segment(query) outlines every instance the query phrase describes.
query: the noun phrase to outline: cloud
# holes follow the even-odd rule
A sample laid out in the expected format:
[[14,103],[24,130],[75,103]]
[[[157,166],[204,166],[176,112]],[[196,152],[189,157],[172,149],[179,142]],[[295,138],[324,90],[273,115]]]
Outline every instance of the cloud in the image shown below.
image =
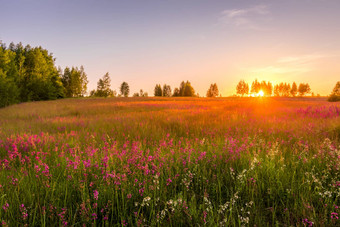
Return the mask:
[[242,28],[258,30],[262,30],[259,24],[259,20],[264,16],[269,14],[270,13],[267,6],[265,5],[258,5],[250,8],[238,9],[224,10],[221,14],[219,21],[224,24],[232,25],[237,27]]
[[250,72],[254,73],[258,73],[275,74],[282,74],[299,73],[303,73],[307,72],[311,70],[309,67],[295,66],[265,66],[267,67],[262,67],[249,70],[251,71]]
[[323,58],[334,57],[335,55],[310,54],[309,54],[307,55],[287,56],[279,58],[274,64],[268,66],[255,68],[248,70],[251,72],[257,73],[278,74],[292,74],[290,73],[298,74],[305,73],[313,70],[313,66],[316,61]]
[[281,63],[286,63],[303,64],[309,63],[311,62],[322,58],[329,57],[329,56],[324,55],[310,54],[312,55],[307,55],[293,56],[283,57],[277,60],[279,61],[276,62]]

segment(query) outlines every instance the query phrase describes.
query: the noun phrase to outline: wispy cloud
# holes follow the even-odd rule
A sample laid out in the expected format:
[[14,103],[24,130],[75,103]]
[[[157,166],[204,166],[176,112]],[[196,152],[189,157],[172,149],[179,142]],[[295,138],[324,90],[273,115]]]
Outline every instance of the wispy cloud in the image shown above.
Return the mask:
[[311,54],[309,55],[291,56],[281,57],[283,58],[278,59],[277,63],[289,63],[300,64],[304,64],[309,63],[316,60],[327,57],[331,57],[330,56],[324,55],[315,54]]
[[281,74],[300,73],[304,73],[310,71],[310,69],[309,67],[297,66],[268,66],[264,67],[256,68],[250,70],[250,72],[254,73],[258,73],[275,74]]
[[292,74],[290,73],[298,74],[305,73],[313,70],[314,66],[314,62],[315,63],[319,60],[325,58],[334,57],[335,55],[313,54],[309,54],[307,55],[285,56],[278,59],[274,64],[267,66],[255,68],[253,68],[249,70],[250,72],[259,73],[280,74]]
[[269,14],[270,13],[268,7],[265,5],[259,5],[249,8],[237,9],[225,10],[221,12],[221,17],[220,15],[219,21],[225,24],[233,25],[242,28],[258,30],[262,30],[261,25],[260,27],[259,21],[260,17],[262,17]]

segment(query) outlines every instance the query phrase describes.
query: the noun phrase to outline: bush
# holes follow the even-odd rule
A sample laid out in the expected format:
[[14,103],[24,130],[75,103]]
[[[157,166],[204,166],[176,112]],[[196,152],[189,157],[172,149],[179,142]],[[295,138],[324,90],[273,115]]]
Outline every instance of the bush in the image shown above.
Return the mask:
[[335,102],[340,101],[340,96],[338,96],[333,94],[331,95],[330,96],[328,99],[329,102]]

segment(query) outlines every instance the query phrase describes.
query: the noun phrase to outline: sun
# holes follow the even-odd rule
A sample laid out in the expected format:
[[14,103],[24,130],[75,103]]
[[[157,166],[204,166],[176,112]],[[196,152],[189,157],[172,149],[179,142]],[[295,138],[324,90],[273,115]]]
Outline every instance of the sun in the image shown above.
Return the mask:
[[261,90],[260,90],[257,95],[257,96],[262,97],[264,96],[264,92]]

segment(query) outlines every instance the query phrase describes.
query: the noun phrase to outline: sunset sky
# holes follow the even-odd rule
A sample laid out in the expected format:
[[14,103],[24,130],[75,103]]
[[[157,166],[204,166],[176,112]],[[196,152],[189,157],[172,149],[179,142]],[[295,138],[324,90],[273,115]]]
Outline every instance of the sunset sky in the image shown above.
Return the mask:
[[124,81],[129,82],[131,94],[142,89],[152,95],[156,83],[171,85],[172,89],[179,86],[181,80],[189,80],[200,95],[204,95],[212,82],[217,84],[223,96],[235,95],[235,88],[239,80],[243,79],[250,84],[254,79],[270,81],[274,84],[281,82],[308,82],[315,94],[328,95],[340,77],[340,0],[286,0],[282,1],[230,0],[78,0],[0,0],[0,40],[7,45],[11,42],[41,46],[51,52],[56,59],[56,64],[62,67],[83,65],[90,81],[89,90],[95,88],[99,78],[109,71],[112,80],[111,87],[117,91],[120,84]]

